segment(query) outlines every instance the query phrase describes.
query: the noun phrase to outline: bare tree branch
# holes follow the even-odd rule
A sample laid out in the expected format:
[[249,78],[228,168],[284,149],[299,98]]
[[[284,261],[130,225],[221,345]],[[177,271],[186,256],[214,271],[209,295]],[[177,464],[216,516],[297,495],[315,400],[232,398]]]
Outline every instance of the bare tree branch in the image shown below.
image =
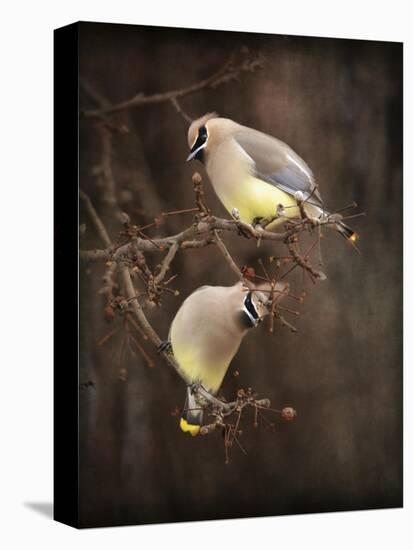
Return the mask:
[[202,179],[201,175],[197,172],[195,172],[192,177],[192,181],[195,194],[195,201],[200,214],[203,216],[209,216],[211,212],[210,211],[205,202],[204,192],[202,184]]
[[103,284],[102,288],[99,290],[99,294],[103,294],[106,298],[107,304],[109,305],[113,299],[113,291],[117,286],[115,278],[117,267],[117,262],[110,262],[102,278]]
[[263,57],[259,55],[254,57],[246,51],[242,60],[236,61],[236,54],[231,55],[227,62],[216,72],[208,77],[193,84],[183,88],[161,93],[145,96],[142,92],[131,98],[121,102],[115,105],[102,107],[98,109],[85,111],[83,116],[97,118],[115,113],[133,107],[150,105],[173,101],[207,88],[213,88],[238,78],[242,72],[253,72],[257,69],[262,68],[264,62]]
[[[128,266],[123,263],[119,267],[119,276],[124,295],[130,304],[131,309],[144,332],[156,347],[159,347],[161,340],[152,327],[144,314],[133,285]],[[169,355],[165,353],[163,355],[172,366],[176,365],[171,361]]]
[[[126,144],[129,148],[133,147],[133,155],[139,167],[138,171],[135,169],[129,173],[129,185],[139,197],[142,206],[142,210],[146,212],[160,211],[164,207],[160,198],[152,181],[151,171],[143,151],[142,142],[138,129],[134,127],[134,130]],[[101,137],[102,146],[102,150],[106,156],[102,158],[100,169],[102,174],[106,179],[108,183],[104,182],[109,189],[108,202],[113,203],[115,187],[115,181],[112,168],[109,164],[111,161],[112,153],[111,149],[113,136],[107,136],[103,132],[112,132],[125,133],[125,127],[129,131],[129,113],[123,112],[115,123],[107,116],[102,116],[97,127]],[[80,84],[83,90],[92,102],[100,109],[110,108],[111,104],[106,97],[105,97],[92,86],[90,82],[81,77]]]
[[177,98],[175,97],[174,96],[171,100],[171,103],[176,110],[182,117],[184,120],[190,124],[192,124],[191,123],[193,119],[185,112],[183,110]]
[[101,167],[104,186],[102,197],[110,209],[117,209],[116,186],[114,176],[112,169],[112,132],[104,125],[100,125],[99,130],[102,150],[101,155]]
[[159,272],[156,276],[154,280],[155,284],[162,282],[166,274],[170,267],[170,265],[174,258],[179,248],[179,244],[175,241],[170,248],[161,265]]
[[83,191],[79,189],[79,196],[83,201],[85,205],[87,211],[97,231],[99,236],[105,245],[105,246],[110,247],[111,245],[111,241],[107,231],[105,227],[95,209],[88,195]]
[[116,249],[109,247],[104,250],[80,250],[80,258],[88,261],[113,259],[116,261],[121,258],[135,254],[139,250],[146,252],[160,252],[171,247],[175,243],[180,245],[185,243],[185,248],[199,247],[199,239],[203,239],[202,246],[212,243],[214,241],[204,240],[210,236],[214,237],[213,230],[220,230],[238,233],[240,227],[248,231],[249,235],[257,239],[266,239],[279,242],[283,242],[289,236],[298,232],[298,226],[282,233],[275,233],[268,231],[255,229],[247,223],[235,220],[227,220],[210,216],[199,221],[189,227],[178,234],[166,237],[155,237],[150,240],[138,237],[133,238],[130,242]]
[[88,96],[98,107],[102,109],[110,107],[110,103],[101,93],[97,91],[95,87],[91,85],[89,81],[83,78],[79,78],[79,83],[83,90]]
[[233,259],[221,238],[216,230],[213,231],[215,241],[220,251],[230,267],[234,272],[240,280],[244,280],[244,277],[241,271]]
[[309,263],[307,255],[303,257],[299,254],[295,248],[293,241],[289,240],[288,239],[287,246],[291,256],[297,265],[301,267],[305,271],[309,274],[313,283],[316,279],[325,280],[326,276],[322,271],[318,271],[313,268]]

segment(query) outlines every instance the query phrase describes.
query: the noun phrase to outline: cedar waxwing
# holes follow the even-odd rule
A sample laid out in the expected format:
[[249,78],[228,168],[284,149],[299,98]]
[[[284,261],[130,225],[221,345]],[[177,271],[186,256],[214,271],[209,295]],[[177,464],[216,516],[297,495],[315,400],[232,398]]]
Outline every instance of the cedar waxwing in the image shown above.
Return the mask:
[[[278,211],[281,215],[266,227],[272,229],[290,217],[298,217],[297,197],[305,202],[305,209],[311,217],[326,219],[328,212],[324,206],[311,171],[305,162],[287,145],[281,141],[258,131],[241,125],[231,120],[219,117],[213,112],[193,121],[188,131],[188,144],[191,150],[187,160],[197,159],[204,163],[211,183],[218,197],[230,214],[234,209],[238,210],[241,220],[250,224],[264,218],[272,218]],[[353,242],[357,240],[357,234],[339,220],[334,226],[343,236]]]
[[[187,384],[187,398],[184,412],[180,422],[180,428],[194,436],[199,433],[202,422],[202,407],[197,403],[194,389],[198,384],[213,395],[218,391],[229,366],[240,345],[243,338],[251,328],[256,327],[268,313],[269,293],[267,284],[257,286],[255,290],[249,290],[239,281],[231,287],[213,286],[203,286],[193,292],[182,304],[171,325],[169,339],[174,357],[178,367],[178,371]],[[288,284],[279,282],[274,289],[274,301],[278,302],[288,291]]]

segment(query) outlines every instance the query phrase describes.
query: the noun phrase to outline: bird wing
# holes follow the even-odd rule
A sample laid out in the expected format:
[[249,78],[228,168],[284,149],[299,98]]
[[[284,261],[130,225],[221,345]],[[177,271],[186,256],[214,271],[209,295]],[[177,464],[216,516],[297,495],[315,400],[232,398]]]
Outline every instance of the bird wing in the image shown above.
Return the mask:
[[302,192],[306,201],[321,206],[323,202],[316,186],[312,172],[308,166],[289,146],[277,139],[255,130],[242,128],[233,136],[237,143],[251,159],[251,169],[254,175],[293,196],[298,191]]

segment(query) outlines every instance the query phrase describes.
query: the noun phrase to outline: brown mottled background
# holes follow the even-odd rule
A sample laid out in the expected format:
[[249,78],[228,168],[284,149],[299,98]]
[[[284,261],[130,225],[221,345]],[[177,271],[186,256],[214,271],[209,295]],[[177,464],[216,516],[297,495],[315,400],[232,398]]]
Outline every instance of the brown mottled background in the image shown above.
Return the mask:
[[[222,392],[230,398],[238,386],[253,386],[261,395],[270,397],[274,406],[293,405],[299,412],[295,423],[277,422],[274,434],[262,423],[254,430],[251,418],[244,426],[243,442],[247,455],[233,448],[231,464],[225,465],[221,434],[192,438],[180,432],[177,418],[169,413],[184,402],[185,383],[145,345],[157,364],[153,369],[126,354],[121,366],[128,371],[127,381],[119,380],[118,339],[98,348],[97,343],[112,327],[103,318],[104,299],[99,294],[104,265],[81,266],[81,318],[80,381],[95,384],[80,390],[80,517],[82,526],[95,526],[391,507],[402,506],[402,44],[99,24],[80,24],[80,75],[113,103],[143,92],[147,94],[183,87],[216,72],[233,50],[245,46],[266,56],[264,69],[229,83],[183,98],[180,105],[194,118],[210,110],[285,140],[310,164],[327,205],[338,208],[356,200],[368,216],[351,223],[360,235],[360,256],[341,238],[326,231],[323,241],[324,269],[329,279],[313,287],[298,274],[289,280],[297,294],[305,287],[309,294],[295,323],[299,330],[295,335],[278,326],[272,337],[263,326],[246,338],[227,375]],[[119,203],[136,224],[151,220],[159,211],[193,207],[191,176],[195,168],[205,175],[201,166],[185,164],[187,124],[169,103],[132,109],[113,119],[128,125],[130,133],[113,135],[113,169]],[[202,284],[232,284],[235,278],[215,248],[181,251],[172,266],[180,296],[166,296],[162,309],[148,311],[148,316],[161,337],[167,337],[169,324],[183,299]],[[100,143],[93,121],[80,118],[80,185],[90,196],[115,240],[120,227],[103,200],[96,169],[100,161]],[[238,264],[256,265],[257,258],[275,252],[274,244],[257,249],[248,240],[224,236]],[[81,248],[102,247],[83,209],[79,216],[88,226]],[[191,223],[191,214],[173,218],[157,234],[167,235]],[[226,215],[204,176],[208,203],[217,215]],[[80,109],[94,107],[86,95],[80,93]],[[151,266],[158,264],[162,255],[147,256]]]

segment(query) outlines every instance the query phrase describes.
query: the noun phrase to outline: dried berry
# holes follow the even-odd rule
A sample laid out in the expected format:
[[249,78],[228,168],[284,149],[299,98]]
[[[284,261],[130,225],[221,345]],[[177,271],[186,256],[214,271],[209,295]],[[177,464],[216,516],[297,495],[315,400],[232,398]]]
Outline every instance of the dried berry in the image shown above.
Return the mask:
[[247,266],[243,266],[241,269],[242,275],[247,279],[253,279],[256,275],[255,269],[253,267]]
[[197,172],[195,172],[192,177],[192,180],[193,184],[198,185],[201,183],[202,179],[201,175]]
[[286,407],[282,409],[281,414],[282,418],[285,420],[289,421],[293,420],[297,415],[297,412],[291,407]]
[[110,305],[109,305],[105,307],[104,314],[105,319],[109,322],[112,321],[115,316],[113,307]]

